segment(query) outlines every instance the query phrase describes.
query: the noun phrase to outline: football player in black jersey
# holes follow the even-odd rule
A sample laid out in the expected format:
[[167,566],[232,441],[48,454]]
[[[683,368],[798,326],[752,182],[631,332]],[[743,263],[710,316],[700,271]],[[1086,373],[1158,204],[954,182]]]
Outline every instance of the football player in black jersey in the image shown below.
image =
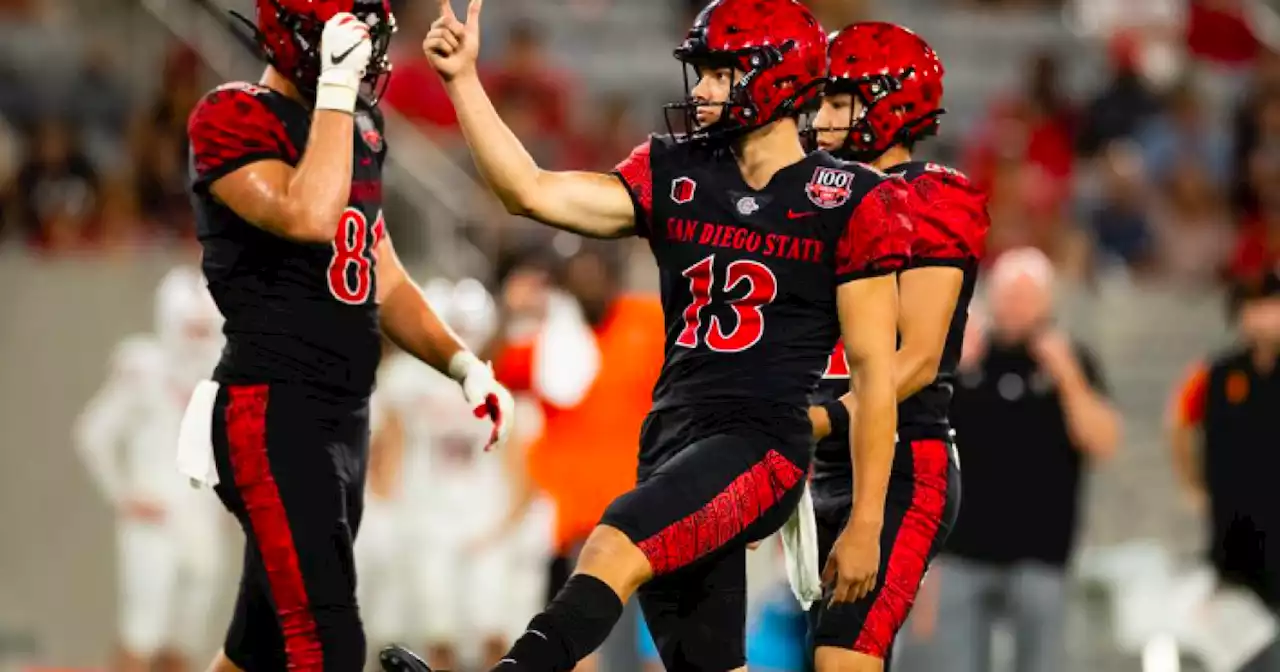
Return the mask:
[[[941,110],[943,67],[935,52],[917,35],[899,25],[860,22],[831,35],[829,69],[821,107],[812,126],[820,147],[840,157],[862,161],[909,182],[918,200],[909,265],[898,274],[900,305],[898,324],[901,339],[895,362],[899,442],[894,458],[880,546],[880,567],[874,589],[857,600],[821,600],[810,609],[817,670],[881,670],[927,569],[953,525],[960,501],[959,476],[948,419],[952,383],[987,229],[986,199],[959,172],[936,164],[912,160],[913,145],[937,131]],[[838,347],[824,374],[811,413],[819,439],[812,483],[820,552],[829,574],[837,571],[846,551],[837,540],[859,495],[847,437],[851,415],[845,403],[856,407],[856,400],[848,394],[850,371],[860,375]]]
[[184,423],[203,427],[203,447],[180,440],[186,473],[212,483],[225,506],[238,518],[247,538],[235,616],[213,670],[361,670],[366,661],[365,641],[357,611],[351,543],[359,527],[368,454],[369,401],[380,351],[380,330],[410,353],[459,381],[468,400],[495,422],[495,441],[505,434],[512,401],[488,370],[437,318],[398,261],[385,228],[381,208],[384,141],[376,102],[360,97],[361,84],[378,80],[387,73],[386,51],[394,23],[386,0],[258,0],[256,30],[269,66],[259,84],[237,83],[222,85],[201,99],[189,121],[193,202],[208,286],[225,320],[226,347],[212,379],[196,392]]
[[[797,0],[714,0],[701,12],[675,56],[694,76],[688,100],[668,107],[685,113],[688,133],[649,138],[610,174],[542,171],[500,119],[475,73],[480,34],[480,0],[472,0],[465,23],[441,0],[442,14],[423,44],[429,60],[443,78],[480,172],[510,211],[576,233],[601,238],[646,237],[657,261],[667,327],[666,358],[640,438],[639,486],[613,503],[584,546],[574,574],[545,612],[535,617],[497,669],[542,671],[567,670],[601,644],[635,592],[667,670],[730,670],[744,666],[746,544],[775,532],[793,511],[808,477],[811,439],[806,400],[839,336],[860,372],[855,444],[859,457],[857,514],[845,534],[852,552],[835,589],[850,600],[871,590],[878,564],[880,531],[892,452],[896,410],[892,366],[898,305],[894,272],[906,263],[910,218],[907,185],[863,166],[804,151],[796,118],[802,105],[814,100],[825,69],[826,36],[810,12]],[[386,670],[425,670],[426,666],[403,649],[389,648],[382,657]]]

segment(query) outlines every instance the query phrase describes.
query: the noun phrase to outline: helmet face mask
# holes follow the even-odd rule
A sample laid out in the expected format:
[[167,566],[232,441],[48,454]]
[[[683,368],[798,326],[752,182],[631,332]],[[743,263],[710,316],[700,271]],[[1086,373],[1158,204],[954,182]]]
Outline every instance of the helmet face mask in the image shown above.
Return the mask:
[[[699,15],[685,40],[673,53],[683,67],[686,96],[685,100],[665,106],[668,128],[678,140],[723,143],[782,118],[795,116],[802,107],[816,99],[825,60],[826,37],[808,10],[794,0],[713,0]],[[710,101],[695,95],[691,81],[701,80],[704,70],[731,69],[735,79],[724,101]],[[720,106],[719,120],[704,125],[698,122],[698,108]],[[679,135],[673,131],[672,112],[684,120],[685,132]]]
[[292,83],[308,100],[314,96],[320,71],[320,42],[325,23],[337,13],[351,12],[368,26],[372,43],[372,56],[363,82],[370,88],[372,104],[376,104],[386,87],[391,70],[389,55],[391,38],[397,28],[388,0],[256,0],[257,18],[256,24],[233,12],[234,17],[251,26],[263,56],[271,66]]
[[[827,82],[823,90],[824,104],[840,96],[847,95],[851,98],[844,124],[816,126],[816,119],[808,131],[818,137],[825,133],[845,133],[840,146],[827,149],[842,158],[863,162],[872,162],[894,145],[909,142],[915,138],[892,138],[891,142],[878,137],[875,126],[870,122],[870,114],[886,97],[903,89],[903,79],[911,77],[912,68],[908,70],[902,78],[887,74],[878,74],[857,79],[832,79]],[[889,114],[900,115],[899,109],[884,110]]]

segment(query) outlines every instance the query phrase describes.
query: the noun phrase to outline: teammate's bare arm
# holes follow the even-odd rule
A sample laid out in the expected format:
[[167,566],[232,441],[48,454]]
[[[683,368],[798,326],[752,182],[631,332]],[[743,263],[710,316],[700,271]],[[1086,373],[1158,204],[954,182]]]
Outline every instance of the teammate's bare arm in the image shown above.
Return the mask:
[[448,0],[440,0],[441,17],[434,23],[423,45],[427,58],[445,82],[448,94],[456,110],[459,123],[479,171],[509,212],[534,219],[548,225],[591,237],[610,238],[629,235],[635,228],[635,210],[629,191],[616,177],[603,173],[546,171],[540,168],[519,140],[498,115],[480,81],[475,67],[480,38],[480,0],[471,0],[465,24],[456,18]]
[[851,379],[851,391],[858,404],[851,431],[851,453],[855,472],[853,521],[879,525],[883,516],[884,496],[887,488],[896,428],[897,398],[895,387],[895,354],[899,296],[895,276],[886,275],[843,284],[837,294],[842,336],[851,370],[855,372]]
[[[899,303],[904,309],[899,311],[898,328],[901,338],[901,346],[895,355],[894,369],[896,398],[900,402],[910,397],[931,383],[936,377],[955,308],[963,285],[964,276],[962,269],[946,266],[931,266],[908,270],[899,276]],[[822,439],[829,435],[831,430],[830,419],[822,406],[816,406],[809,409],[815,439]],[[850,409],[851,418],[857,411],[853,393],[848,393],[839,400]]]
[[[207,188],[218,200],[247,221],[278,236],[305,242],[327,242],[333,239],[350,195],[353,147],[353,116],[359,84],[371,52],[368,26],[349,14],[338,14],[326,24],[322,40],[322,71],[306,150],[295,167],[267,149],[277,144],[284,129],[264,114],[243,114],[229,118],[224,114],[201,114],[204,104],[192,116],[189,131],[195,145],[206,137],[213,146],[228,134],[221,125],[237,125],[236,132],[253,133],[252,141],[261,148],[247,156],[250,161],[212,180]],[[349,55],[335,61],[331,55],[350,51]],[[212,146],[205,153],[215,156],[219,149]],[[202,153],[197,147],[197,162]],[[272,124],[269,128],[252,128]]]
[[398,257],[391,242],[390,236],[386,236],[376,246],[377,266],[377,291],[381,329],[399,347],[442,373],[448,373],[450,362],[455,355],[466,350],[460,339],[433,311],[419,287],[409,277]]
[[875,586],[879,562],[879,540],[883,525],[885,503],[894,456],[897,419],[897,405],[894,390],[894,358],[898,304],[896,281],[894,275],[883,275],[840,285],[837,296],[842,336],[850,366],[857,370],[850,380],[851,390],[856,400],[857,413],[851,426],[850,449],[853,468],[853,502],[849,519],[827,559],[823,574],[824,582],[835,584],[831,602],[853,602],[870,592]]
[[901,345],[895,357],[895,388],[898,401],[905,400],[934,381],[937,375],[952,320],[964,280],[963,270],[954,267],[934,266],[910,269],[900,275],[898,285],[900,305],[909,309],[899,311],[898,330],[901,336]]
[[489,446],[501,444],[510,432],[514,403],[510,393],[495,380],[490,366],[483,362],[464,345],[456,334],[437,316],[416,284],[411,281],[394,250],[389,236],[385,236],[376,246],[378,298],[381,329],[397,346],[458,382],[479,417],[488,417],[495,423]]

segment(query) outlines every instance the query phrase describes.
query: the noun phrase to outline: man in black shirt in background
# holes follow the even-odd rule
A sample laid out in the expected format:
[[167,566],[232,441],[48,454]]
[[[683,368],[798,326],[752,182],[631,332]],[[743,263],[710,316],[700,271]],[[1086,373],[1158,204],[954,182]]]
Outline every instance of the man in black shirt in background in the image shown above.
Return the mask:
[[[1065,567],[1074,546],[1083,473],[1087,462],[1108,457],[1117,449],[1121,419],[1104,396],[1105,387],[1095,358],[1051,325],[1053,269],[1049,260],[1039,251],[1027,248],[1005,252],[993,265],[987,281],[991,321],[985,332],[973,319],[965,341],[951,412],[965,488],[960,514],[935,571],[920,601],[901,652],[904,666],[927,669],[945,669],[951,672],[985,672],[991,668],[991,629],[997,619],[1008,619],[1014,632],[1016,672],[1057,672],[1064,671]],[[921,631],[932,631],[927,647],[918,642]]]

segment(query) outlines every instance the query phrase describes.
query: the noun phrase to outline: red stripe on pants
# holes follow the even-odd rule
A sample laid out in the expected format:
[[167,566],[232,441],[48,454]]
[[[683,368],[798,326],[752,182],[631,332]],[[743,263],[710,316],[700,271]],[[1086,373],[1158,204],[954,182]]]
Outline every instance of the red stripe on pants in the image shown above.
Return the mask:
[[266,570],[268,582],[284,639],[289,670],[323,670],[323,652],[307,594],[286,512],[271,470],[266,441],[266,416],[269,394],[267,385],[227,386],[229,401],[225,413],[230,460],[236,487],[247,511],[256,544]]
[[947,443],[939,440],[924,440],[911,443],[914,479],[911,504],[901,523],[889,556],[882,587],[869,612],[862,631],[855,642],[853,650],[883,659],[887,656],[890,646],[909,613],[919,589],[946,505],[948,482],[949,457]]
[[650,562],[654,574],[659,575],[681,568],[725,545],[781,499],[787,491],[796,486],[804,475],[798,467],[774,450],[769,450],[765,457],[735,479],[701,509],[669,525],[656,534],[640,542],[638,546]]

